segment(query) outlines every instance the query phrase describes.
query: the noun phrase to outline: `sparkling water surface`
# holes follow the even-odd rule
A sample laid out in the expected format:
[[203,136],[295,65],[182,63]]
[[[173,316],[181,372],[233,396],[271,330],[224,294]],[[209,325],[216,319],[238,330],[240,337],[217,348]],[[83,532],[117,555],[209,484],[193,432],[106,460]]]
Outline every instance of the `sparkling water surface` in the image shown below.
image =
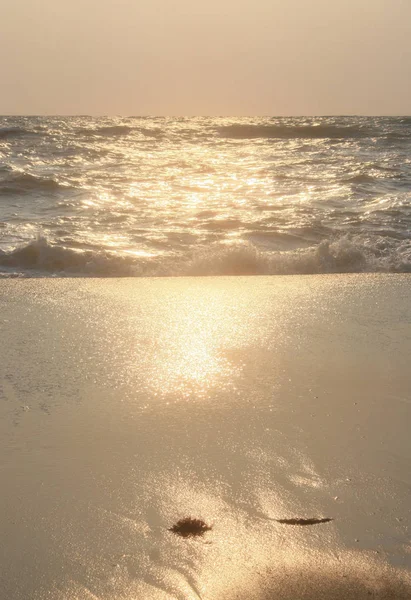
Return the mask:
[[234,118],[96,118],[86,117],[0,117],[0,268],[3,275],[83,275],[114,276],[309,273],[381,271],[411,272],[410,210],[411,176],[411,117]]

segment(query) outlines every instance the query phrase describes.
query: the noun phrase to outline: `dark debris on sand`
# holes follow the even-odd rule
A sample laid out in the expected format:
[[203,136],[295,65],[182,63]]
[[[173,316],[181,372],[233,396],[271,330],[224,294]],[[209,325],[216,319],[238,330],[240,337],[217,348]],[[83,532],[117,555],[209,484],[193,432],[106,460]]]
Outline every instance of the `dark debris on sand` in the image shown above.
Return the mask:
[[199,519],[195,519],[190,517],[187,517],[180,520],[168,530],[175,534],[185,538],[190,537],[203,536],[206,532],[211,530],[213,528],[208,525],[203,521]]
[[298,518],[294,518],[292,519],[276,519],[276,523],[277,522],[281,524],[301,526],[305,526],[326,523],[333,521],[333,518],[312,518],[308,519]]

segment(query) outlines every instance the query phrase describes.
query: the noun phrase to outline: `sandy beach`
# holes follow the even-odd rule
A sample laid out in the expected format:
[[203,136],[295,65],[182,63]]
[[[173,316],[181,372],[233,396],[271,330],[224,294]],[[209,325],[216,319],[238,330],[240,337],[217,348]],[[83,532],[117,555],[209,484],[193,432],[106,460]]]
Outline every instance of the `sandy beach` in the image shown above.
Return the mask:
[[[411,441],[411,289],[408,275],[337,275],[325,276],[147,279],[33,279],[0,281],[0,480],[0,598],[6,600],[195,600],[357,600],[371,598],[400,600],[411,598]],[[201,537],[183,539],[168,529],[186,516],[202,519],[212,528]],[[279,520],[329,518],[329,522],[308,526],[290,525]]]

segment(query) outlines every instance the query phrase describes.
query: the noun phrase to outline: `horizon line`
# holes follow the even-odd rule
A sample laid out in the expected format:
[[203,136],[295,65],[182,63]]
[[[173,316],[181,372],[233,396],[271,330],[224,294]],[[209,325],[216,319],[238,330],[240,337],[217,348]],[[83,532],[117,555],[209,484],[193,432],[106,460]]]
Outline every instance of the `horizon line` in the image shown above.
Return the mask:
[[189,114],[185,115],[181,114],[142,114],[140,115],[112,113],[97,114],[89,113],[0,113],[0,118],[25,117],[43,117],[47,118],[54,117],[58,117],[62,118],[71,117],[112,118],[158,118],[162,119],[195,118],[286,118],[351,118],[359,117],[368,118],[406,118],[411,117],[411,113],[397,114],[383,113],[379,114],[357,113],[343,113],[299,114],[244,114],[240,115],[226,114],[207,115],[201,114]]

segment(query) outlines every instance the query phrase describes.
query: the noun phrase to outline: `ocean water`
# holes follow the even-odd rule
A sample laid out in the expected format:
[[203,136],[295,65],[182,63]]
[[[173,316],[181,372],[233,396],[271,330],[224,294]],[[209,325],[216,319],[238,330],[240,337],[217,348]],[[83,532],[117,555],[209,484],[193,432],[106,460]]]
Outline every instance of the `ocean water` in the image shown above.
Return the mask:
[[0,117],[0,276],[154,276],[376,272],[411,272],[411,117],[235,118],[97,118],[85,117]]

